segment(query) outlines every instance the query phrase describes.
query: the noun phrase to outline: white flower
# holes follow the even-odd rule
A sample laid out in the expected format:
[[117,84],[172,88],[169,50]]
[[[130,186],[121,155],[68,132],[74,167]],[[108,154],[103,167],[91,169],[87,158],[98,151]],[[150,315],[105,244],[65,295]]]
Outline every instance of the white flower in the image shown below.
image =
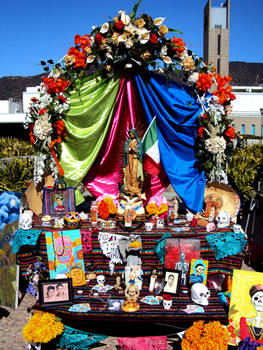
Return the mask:
[[95,30],[97,27],[98,26],[92,26],[92,30]]
[[87,63],[91,63],[95,60],[96,56],[94,55],[89,55],[86,60]]
[[164,63],[169,64],[173,63],[172,62],[172,60],[169,56],[166,56],[162,57],[162,58],[164,62]]
[[160,17],[156,18],[154,21],[154,25],[159,26],[163,23],[166,18]]
[[226,142],[223,136],[216,136],[210,138],[205,141],[205,147],[208,152],[215,154],[219,153],[223,153],[226,147]]
[[163,57],[167,55],[167,46],[162,46],[162,47],[160,51],[160,56]]
[[49,95],[51,94],[45,93],[44,94],[40,96],[39,101],[40,101],[39,108],[41,109],[45,109],[51,102],[52,104],[52,100],[53,100],[51,96]]
[[125,68],[128,69],[132,68],[134,66],[130,63],[126,63],[128,64],[125,64]]
[[130,24],[124,27],[124,31],[128,33],[129,33],[129,35],[133,37],[135,35],[137,28],[138,27],[133,26],[130,22]]
[[100,30],[100,33],[104,34],[105,33],[108,31],[109,27],[109,23],[107,22],[103,24]]
[[92,47],[95,43],[95,39],[94,36],[91,36],[90,39],[90,44]]
[[121,35],[119,36],[118,36],[117,40],[117,44],[122,43],[123,43],[127,40],[127,36],[125,35]]
[[122,11],[121,16],[121,21],[126,25],[128,25],[130,22],[130,17],[127,15],[126,14],[124,11]]
[[49,116],[48,118],[46,114],[44,114],[37,120],[36,121],[33,130],[35,137],[43,141],[44,141],[48,138],[47,137],[51,135],[53,128],[52,130],[52,125],[49,121]]
[[190,84],[194,84],[198,81],[199,75],[199,73],[195,72],[193,73],[190,75],[189,75],[188,79],[188,83]]
[[107,59],[113,60],[113,58],[112,54],[108,51],[108,53],[107,51],[105,55]]
[[145,44],[149,41],[150,37],[150,31],[149,31],[145,28],[136,28],[136,34],[138,34],[138,38],[141,44]]
[[181,59],[183,60],[189,56],[188,53],[189,52],[185,49],[180,56],[180,60]]
[[55,78],[53,79],[56,80],[61,76],[62,72],[63,73],[61,69],[59,68],[56,69],[55,67],[55,69],[51,71],[50,76],[51,77]]
[[130,38],[128,38],[125,42],[125,47],[128,49],[130,49],[134,44],[132,39]]

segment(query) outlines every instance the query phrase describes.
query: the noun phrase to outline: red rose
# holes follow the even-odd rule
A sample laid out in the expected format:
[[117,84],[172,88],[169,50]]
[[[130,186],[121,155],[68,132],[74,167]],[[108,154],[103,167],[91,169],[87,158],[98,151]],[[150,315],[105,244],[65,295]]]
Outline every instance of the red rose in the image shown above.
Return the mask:
[[100,45],[101,45],[104,38],[100,33],[97,33],[95,36],[95,40],[99,46]]
[[205,128],[204,127],[200,127],[198,130],[197,136],[201,138],[203,138],[203,132]]
[[152,34],[150,38],[150,41],[154,44],[158,43],[158,38],[156,34]]
[[39,115],[44,115],[47,111],[47,109],[40,109],[39,111]]
[[119,30],[123,29],[125,25],[120,19],[116,24],[116,28]]
[[207,119],[208,117],[204,112],[203,117],[203,119]]

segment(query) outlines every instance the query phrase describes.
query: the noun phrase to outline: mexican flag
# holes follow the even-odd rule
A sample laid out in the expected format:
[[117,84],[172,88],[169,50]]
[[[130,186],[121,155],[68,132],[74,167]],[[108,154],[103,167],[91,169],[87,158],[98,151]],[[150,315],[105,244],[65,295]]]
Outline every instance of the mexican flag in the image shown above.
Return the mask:
[[157,176],[160,172],[161,166],[160,160],[160,156],[158,142],[158,138],[156,124],[156,117],[154,117],[148,128],[145,133],[142,141],[143,145],[144,153],[144,170],[146,171],[153,176]]

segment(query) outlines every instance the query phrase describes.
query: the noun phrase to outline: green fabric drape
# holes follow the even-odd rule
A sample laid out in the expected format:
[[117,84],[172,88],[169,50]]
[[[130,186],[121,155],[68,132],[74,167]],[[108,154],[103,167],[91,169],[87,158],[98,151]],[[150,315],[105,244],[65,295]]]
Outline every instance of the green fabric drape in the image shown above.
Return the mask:
[[[120,78],[103,78],[98,72],[83,79],[81,87],[79,91],[74,90],[70,94],[70,108],[64,119],[66,126],[67,136],[62,144],[62,150],[60,162],[65,174],[64,177],[68,185],[76,187],[86,174],[95,160],[106,136],[112,117],[115,105],[115,102],[119,87]],[[77,193],[77,203],[81,201]]]

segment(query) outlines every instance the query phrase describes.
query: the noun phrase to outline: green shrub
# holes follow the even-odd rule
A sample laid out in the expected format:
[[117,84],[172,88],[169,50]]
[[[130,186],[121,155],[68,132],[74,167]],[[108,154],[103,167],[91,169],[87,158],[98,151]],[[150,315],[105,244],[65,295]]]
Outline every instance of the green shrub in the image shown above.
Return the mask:
[[[228,165],[228,172],[234,181],[237,187],[242,193],[245,201],[247,201],[251,198],[253,191],[253,186],[256,176],[259,175],[259,170],[263,163],[262,152],[262,146],[259,144],[257,144],[252,146],[248,146],[245,148],[236,149],[234,154],[231,158]],[[260,174],[260,175],[262,179],[262,174]]]
[[30,141],[25,141],[17,139],[13,137],[0,137],[0,158],[6,158],[20,156],[32,155],[35,153],[32,145]]

